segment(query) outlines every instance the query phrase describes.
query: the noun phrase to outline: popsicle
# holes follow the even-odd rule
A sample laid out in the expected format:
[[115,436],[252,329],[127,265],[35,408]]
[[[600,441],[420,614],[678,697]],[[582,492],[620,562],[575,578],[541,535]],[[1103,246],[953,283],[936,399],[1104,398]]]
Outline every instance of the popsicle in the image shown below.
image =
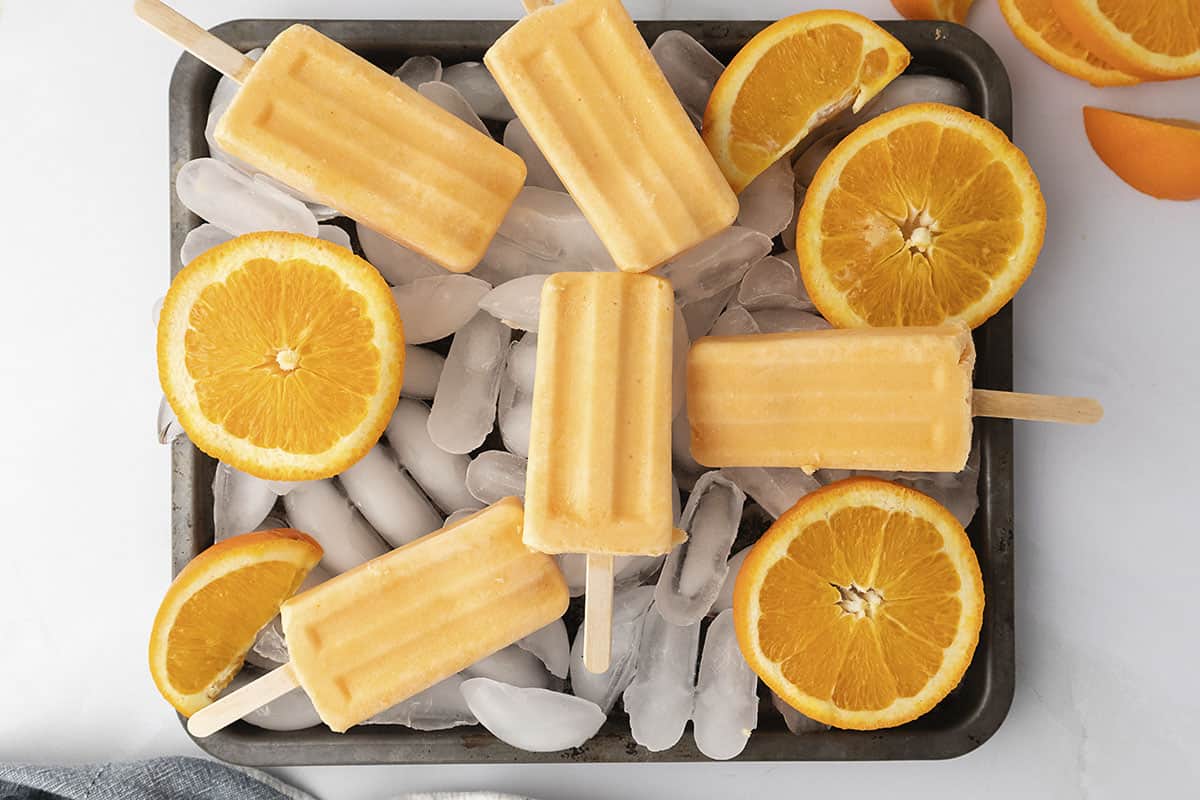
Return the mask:
[[528,131],[611,254],[621,271],[647,271],[730,225],[738,214],[737,200],[619,0],[570,0],[551,6],[548,0],[523,0],[529,15],[501,36],[487,52],[483,60]]
[[969,329],[960,323],[936,327],[866,328],[727,337],[705,337],[694,343],[688,356],[687,393],[692,455],[702,464],[713,467],[800,467],[808,472],[821,468],[955,472],[964,468],[971,446],[972,416],[1082,423],[1097,422],[1103,413],[1097,401],[971,389],[976,352]]
[[287,601],[280,610],[291,662],[191,716],[188,731],[203,738],[298,685],[305,690],[325,724],[340,733],[562,617],[569,601],[567,586],[553,558],[526,548],[521,539],[523,515],[519,499],[506,498],[477,513],[349,571]]
[[607,670],[613,555],[659,555],[669,551],[676,539],[673,529],[670,426],[674,303],[670,282],[653,276],[612,272],[608,273],[557,273],[546,280],[542,291],[526,494],[524,541],[530,548],[549,553],[576,553],[588,555],[587,602],[585,621],[585,663],[594,673]]
[[332,207],[455,272],[467,272],[479,262],[525,180],[525,165],[517,155],[393,77],[308,26],[294,25],[278,35],[256,63],[156,0],[136,0],[135,12],[197,56],[243,85],[214,132],[223,150],[308,196]]

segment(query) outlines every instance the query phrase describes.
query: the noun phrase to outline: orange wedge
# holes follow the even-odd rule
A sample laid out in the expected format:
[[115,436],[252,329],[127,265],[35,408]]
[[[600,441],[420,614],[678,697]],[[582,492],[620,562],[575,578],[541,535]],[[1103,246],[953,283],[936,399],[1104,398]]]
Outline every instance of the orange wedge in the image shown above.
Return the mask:
[[892,0],[893,7],[904,17],[911,20],[944,20],[964,24],[974,0]]
[[789,705],[815,721],[841,728],[868,730],[901,725],[929,711],[958,685],[973,656],[981,628],[984,597],[980,568],[965,531],[949,511],[921,492],[873,478],[849,478],[809,494],[778,519],[751,551],[736,578],[733,613],[740,649],[752,668]]
[[945,105],[925,103],[904,106],[867,122],[844,139],[823,162],[809,187],[797,221],[798,258],[804,283],[814,303],[828,320],[839,327],[935,325],[956,319],[976,328],[1008,302],[1031,272],[1044,239],[1045,206],[1037,179],[1024,155],[991,123],[968,112]]
[[999,0],[1000,9],[1017,39],[1040,59],[1060,71],[1098,86],[1132,85],[1140,82],[1139,78],[1116,68],[1091,53],[1063,24],[1054,10],[1052,0]]
[[1054,9],[1067,29],[1092,53],[1125,72],[1150,80],[1183,78],[1200,75],[1200,0],[1054,0]]
[[1093,107],[1085,107],[1083,111],[1086,132],[1093,149],[1105,164],[1124,181],[1139,191],[1158,198],[1183,201],[1200,199],[1200,123],[1187,120],[1150,118]]
[[239,671],[244,659],[258,632],[277,615],[281,604],[292,595],[324,554],[320,546],[309,536],[289,528],[244,534],[227,539],[200,553],[179,573],[166,593],[155,619],[149,645],[150,672],[160,693],[180,712],[188,716],[211,702]]
[[188,264],[171,283],[160,317],[157,346],[160,381],[168,400],[192,442],[203,451],[247,473],[269,480],[307,480],[333,476],[353,464],[378,440],[398,400],[404,362],[404,339],[399,313],[387,284],[373,267],[344,248],[317,239],[290,233],[253,233],[211,249]]
[[815,11],[787,17],[765,28],[743,47],[722,74],[712,92],[703,119],[702,136],[733,189],[738,192],[821,123],[847,108],[857,111],[906,68],[911,56],[900,42],[864,16],[844,11]]

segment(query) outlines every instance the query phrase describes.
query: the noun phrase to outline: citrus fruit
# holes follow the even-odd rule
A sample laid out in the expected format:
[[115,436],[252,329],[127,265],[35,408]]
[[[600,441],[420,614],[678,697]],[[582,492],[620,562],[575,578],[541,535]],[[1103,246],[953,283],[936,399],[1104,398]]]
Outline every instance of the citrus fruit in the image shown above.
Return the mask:
[[1158,0],[1152,3],[1145,0],[1053,0],[1054,9],[1067,29],[1092,53],[1125,72],[1150,80],[1182,78],[1200,75],[1200,0]]
[[242,471],[267,480],[307,480],[333,476],[351,465],[377,442],[397,402],[404,362],[403,328],[392,294],[378,271],[343,247],[299,234],[271,232],[245,235],[212,249],[193,260],[174,278],[161,311],[157,342],[159,377],[166,396],[192,442],[201,450]]
[[1098,86],[1132,85],[1141,82],[1139,78],[1114,67],[1091,53],[1063,24],[1054,10],[1052,0],[999,0],[999,6],[1009,26],[1018,40],[1037,57],[1060,71]]
[[841,728],[868,730],[905,724],[930,710],[958,684],[972,658],[981,628],[984,597],[980,568],[965,531],[949,511],[921,492],[874,478],[849,478],[809,494],[782,515],[756,544],[739,571],[734,590],[734,618],[740,648],[752,668],[788,704],[814,720]]
[[968,12],[974,0],[892,0],[893,7],[904,17],[911,20],[944,20],[961,24],[965,23]]
[[738,52],[716,83],[703,117],[702,136],[733,189],[739,192],[821,123],[848,107],[857,111],[906,68],[911,56],[900,42],[862,15],[844,11],[813,11],[784,18],[761,31]]
[[1124,181],[1138,190],[1154,197],[1182,201],[1200,199],[1200,123],[1187,120],[1151,118],[1086,106],[1083,111],[1086,132],[1093,149],[1105,164]]
[[903,106],[867,122],[844,139],[823,162],[810,185],[797,222],[798,259],[807,291],[823,315],[838,327],[934,325],[958,319],[975,328],[1006,304],[1030,273],[1043,243],[1046,207],[1037,180],[1025,156],[992,123],[960,109],[940,104],[923,103]]
[[212,701],[237,673],[258,632],[277,615],[281,604],[292,595],[323,555],[321,547],[308,536],[295,530],[280,529],[237,535],[208,548],[187,564],[171,584],[156,615],[149,644],[149,663],[152,677],[161,694],[180,712],[188,716]]

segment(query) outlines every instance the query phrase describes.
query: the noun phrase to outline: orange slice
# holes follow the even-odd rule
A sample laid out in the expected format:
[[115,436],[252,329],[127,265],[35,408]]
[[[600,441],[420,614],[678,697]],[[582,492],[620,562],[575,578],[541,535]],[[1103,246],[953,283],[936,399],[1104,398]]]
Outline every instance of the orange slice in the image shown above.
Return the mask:
[[999,0],[1000,9],[1017,39],[1037,57],[1060,71],[1098,86],[1132,85],[1141,82],[1138,78],[1114,67],[1091,53],[1063,24],[1054,10],[1052,0]]
[[165,299],[158,328],[158,363],[161,386],[191,441],[203,451],[243,471],[267,480],[307,480],[333,476],[353,464],[378,440],[398,400],[404,361],[404,338],[399,313],[386,282],[372,266],[341,246],[290,233],[255,233],[236,238],[197,257],[176,276]]
[[1146,0],[1053,0],[1053,6],[1066,28],[1092,53],[1125,72],[1151,80],[1183,78],[1200,75],[1200,0],[1157,0],[1151,3]]
[[841,728],[868,730],[905,724],[930,710],[958,685],[973,656],[982,623],[984,595],[979,566],[965,531],[949,511],[921,492],[873,478],[849,478],[809,494],[778,519],[754,547],[737,576],[734,597],[734,621],[741,650],[754,671],[787,703],[813,720]]
[[188,716],[211,702],[239,671],[245,656],[259,631],[278,614],[280,605],[295,592],[313,567],[322,559],[322,548],[309,536],[289,528],[244,534],[227,539],[200,553],[178,574],[165,595],[154,622],[149,645],[150,672],[160,693],[179,711]]
[[893,7],[904,17],[911,20],[944,20],[964,24],[974,0],[892,0]]
[[787,17],[765,28],[744,46],[725,69],[712,91],[703,119],[702,136],[733,189],[740,193],[751,181],[821,123],[845,109],[857,111],[906,68],[911,56],[900,42],[864,16],[844,11],[815,11]]
[[821,313],[838,327],[934,325],[958,319],[975,328],[1006,304],[1031,272],[1043,242],[1046,207],[1037,180],[1025,156],[992,123],[960,109],[938,104],[927,103],[904,106],[862,125],[835,148],[816,172],[797,220],[798,257],[805,286]]
[[1183,201],[1200,199],[1200,123],[1187,120],[1150,118],[1093,107],[1084,107],[1083,113],[1086,132],[1093,149],[1105,164],[1124,181],[1139,191],[1158,198]]

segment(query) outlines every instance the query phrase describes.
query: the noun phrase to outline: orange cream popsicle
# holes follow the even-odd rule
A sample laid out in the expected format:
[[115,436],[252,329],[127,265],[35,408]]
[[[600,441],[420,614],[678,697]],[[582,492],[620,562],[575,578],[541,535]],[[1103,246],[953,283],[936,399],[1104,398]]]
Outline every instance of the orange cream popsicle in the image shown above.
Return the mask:
[[217,142],[229,153],[308,196],[333,207],[382,234],[456,272],[470,271],[479,261],[524,182],[526,167],[517,155],[357,55],[309,27],[295,24],[279,35],[244,77],[244,84],[215,131]]
[[305,690],[324,723],[339,733],[454,674],[561,617],[569,602],[567,586],[553,558],[530,550],[521,542],[522,506],[517,498],[506,498],[477,513],[353,569],[287,601],[280,610],[291,662],[196,713],[189,720],[189,731],[198,736],[208,735],[298,685]]
[[737,200],[619,0],[566,0],[556,5],[525,0],[526,9],[539,5],[488,49],[484,61],[523,123],[622,271],[647,271],[732,224],[738,212]]
[[729,337],[705,337],[694,343],[688,357],[687,397],[692,453],[699,463],[713,467],[780,466],[801,467],[809,472],[821,468],[903,470],[955,472],[965,465],[972,441],[972,375],[976,354],[969,329],[962,324],[930,328],[868,328]]

